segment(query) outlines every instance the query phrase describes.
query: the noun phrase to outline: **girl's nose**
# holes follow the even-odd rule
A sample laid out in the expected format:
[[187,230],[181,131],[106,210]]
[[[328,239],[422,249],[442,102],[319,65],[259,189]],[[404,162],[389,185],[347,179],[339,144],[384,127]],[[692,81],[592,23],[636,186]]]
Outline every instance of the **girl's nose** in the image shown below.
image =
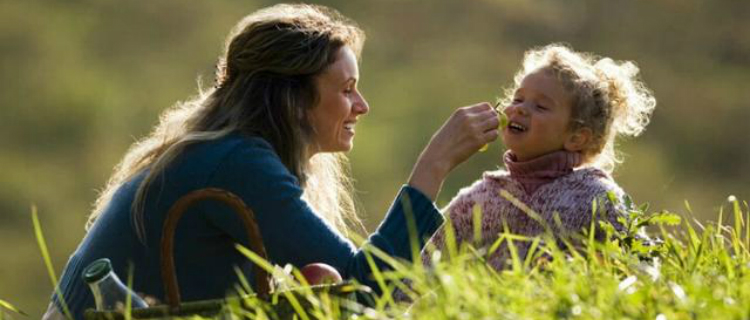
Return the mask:
[[523,103],[512,103],[512,104],[507,107],[506,107],[504,111],[506,115],[517,114],[521,115],[525,115],[526,111]]

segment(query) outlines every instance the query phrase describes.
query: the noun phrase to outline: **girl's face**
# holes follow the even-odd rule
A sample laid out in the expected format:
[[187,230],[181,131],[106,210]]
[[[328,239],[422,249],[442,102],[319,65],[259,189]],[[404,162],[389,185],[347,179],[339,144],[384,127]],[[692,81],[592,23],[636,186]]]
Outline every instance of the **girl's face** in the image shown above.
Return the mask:
[[503,129],[502,134],[505,145],[516,157],[520,161],[526,161],[559,150],[577,151],[577,145],[571,143],[577,139],[576,135],[568,130],[571,114],[572,100],[555,76],[543,68],[527,75],[515,92],[512,103],[504,111],[510,123]]
[[359,74],[356,56],[350,48],[344,46],[338,53],[338,59],[315,79],[319,99],[317,103],[308,114],[313,131],[313,138],[312,153],[348,151],[352,149],[355,132],[354,128],[359,116],[366,114],[369,110],[369,106],[357,88]]

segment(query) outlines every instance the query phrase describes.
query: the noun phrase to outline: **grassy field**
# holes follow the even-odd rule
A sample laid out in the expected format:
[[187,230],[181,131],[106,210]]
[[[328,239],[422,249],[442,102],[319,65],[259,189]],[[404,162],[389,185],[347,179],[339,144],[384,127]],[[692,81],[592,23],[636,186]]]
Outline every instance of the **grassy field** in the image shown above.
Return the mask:
[[[598,0],[564,1],[498,0],[387,1],[315,0],[305,1],[330,6],[356,21],[368,35],[360,64],[361,88],[372,109],[357,125],[359,129],[350,157],[357,195],[363,207],[358,212],[368,230],[375,230],[410,173],[422,147],[457,107],[494,99],[511,83],[526,50],[554,42],[565,42],[580,50],[638,63],[643,79],[659,101],[645,134],[618,144],[625,161],[612,176],[637,202],[650,202],[655,209],[668,208],[687,218],[683,203],[688,198],[700,223],[717,220],[718,208],[730,193],[750,201],[750,141],[744,119],[750,119],[750,18],[750,1],[602,1]],[[217,59],[222,54],[225,37],[234,24],[248,14],[279,1],[264,0],[222,1],[109,1],[89,0],[77,1],[0,1],[0,66],[0,148],[0,299],[26,312],[32,320],[40,318],[52,290],[46,267],[39,254],[30,217],[29,204],[37,205],[57,275],[85,235],[84,226],[95,199],[130,145],[150,132],[163,110],[213,84]],[[501,143],[492,143],[488,151],[474,156],[450,174],[436,202],[440,208],[485,172],[503,166]],[[25,318],[2,306],[8,317]],[[671,230],[676,236],[687,231]]]
[[[592,232],[585,230],[579,238],[563,239],[564,247],[559,247],[550,234],[534,238],[527,238],[503,233],[491,248],[474,248],[469,245],[451,246],[444,252],[433,255],[434,269],[427,270],[420,265],[395,261],[372,249],[370,254],[384,259],[394,267],[392,271],[375,273],[376,279],[389,293],[398,288],[403,293],[400,300],[389,294],[374,297],[370,308],[325,294],[308,291],[292,299],[289,309],[297,319],[329,319],[343,317],[362,319],[655,319],[750,319],[750,222],[748,204],[731,197],[716,223],[702,224],[666,211],[650,212],[647,206],[632,207],[627,230],[617,231],[609,225],[600,225],[607,235],[605,241],[595,241]],[[510,250],[517,241],[532,241],[535,245],[524,260],[512,253],[512,268],[496,273],[483,260],[501,242],[508,242]],[[275,319],[273,303],[250,299],[243,309],[232,303],[226,309],[239,315],[262,319]],[[250,252],[241,249],[251,259],[273,272],[280,288],[297,286],[298,272],[265,264]],[[0,319],[20,319],[27,318],[10,304],[12,297],[0,297],[0,315]],[[648,227],[651,239],[643,238],[638,231]],[[409,297],[414,303],[402,302],[404,296]],[[408,279],[408,285],[393,279]],[[41,233],[36,233],[42,243]]]

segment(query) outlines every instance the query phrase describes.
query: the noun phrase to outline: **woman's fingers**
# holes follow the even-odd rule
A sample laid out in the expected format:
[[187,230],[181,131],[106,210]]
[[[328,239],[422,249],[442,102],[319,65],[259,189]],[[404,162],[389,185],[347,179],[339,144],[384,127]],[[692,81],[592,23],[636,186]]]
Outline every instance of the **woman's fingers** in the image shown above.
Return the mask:
[[498,114],[494,109],[482,113],[483,122],[481,124],[482,132],[487,133],[485,132],[492,131],[497,131],[500,124]]
[[499,123],[497,113],[489,103],[485,102],[457,109],[451,117],[436,135],[433,143],[438,144],[442,144],[448,149],[447,152],[454,156],[455,164],[462,162],[484,145],[489,142],[494,141]]
[[494,109],[490,103],[486,102],[482,102],[476,104],[464,107],[464,108],[478,112],[481,112],[490,110],[494,110]]
[[469,108],[472,113],[466,123],[468,129],[464,129],[457,134],[462,135],[469,141],[473,141],[480,146],[496,139],[492,137],[497,135],[491,132],[496,132],[499,124],[498,116],[497,112],[493,109],[489,103],[482,103],[469,107]]
[[493,128],[485,132],[484,133],[484,140],[485,138],[488,143],[490,142],[493,142],[498,139],[500,133],[496,126]]
[[418,189],[433,200],[437,194],[444,179],[456,166],[465,161],[472,155],[480,150],[482,146],[497,139],[498,133],[498,115],[490,103],[484,102],[456,109],[443,125],[433,136],[431,140],[423,151],[415,166],[409,181],[410,185]]

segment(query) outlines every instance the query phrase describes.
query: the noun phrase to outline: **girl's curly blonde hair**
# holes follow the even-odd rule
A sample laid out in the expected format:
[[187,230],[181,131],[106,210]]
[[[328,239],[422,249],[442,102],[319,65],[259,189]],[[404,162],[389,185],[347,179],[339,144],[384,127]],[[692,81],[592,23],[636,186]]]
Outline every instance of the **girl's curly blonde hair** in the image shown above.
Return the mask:
[[569,131],[588,127],[592,132],[592,140],[582,152],[584,165],[594,166],[610,173],[614,170],[617,164],[622,162],[621,158],[615,150],[615,138],[619,136],[637,136],[643,132],[656,105],[656,101],[652,93],[638,77],[640,69],[631,61],[615,61],[609,58],[597,56],[591,53],[577,52],[564,44],[552,44],[530,50],[525,53],[522,68],[515,74],[513,87],[505,91],[505,96],[502,100],[502,105],[508,106],[513,98],[514,93],[526,76],[540,70],[548,71],[557,78],[571,97],[572,104]]

